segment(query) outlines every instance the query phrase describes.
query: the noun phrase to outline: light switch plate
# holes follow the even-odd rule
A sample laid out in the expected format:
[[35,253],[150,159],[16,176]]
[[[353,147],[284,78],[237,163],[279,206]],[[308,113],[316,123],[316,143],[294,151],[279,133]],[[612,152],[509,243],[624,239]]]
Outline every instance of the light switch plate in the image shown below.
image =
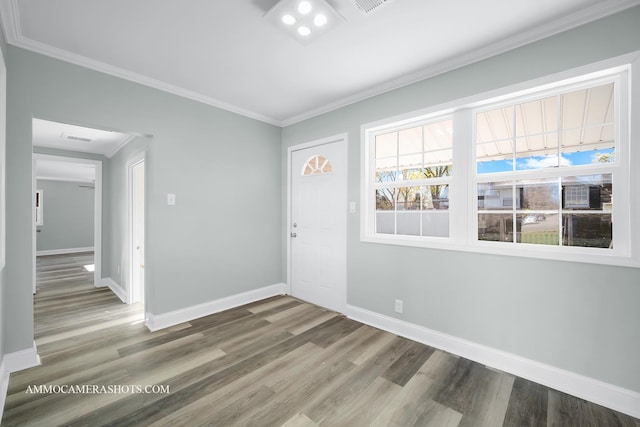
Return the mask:
[[168,193],[170,194],[167,194],[167,204],[170,205],[176,205],[176,195],[172,193]]
[[352,214],[356,213],[356,202],[354,201],[350,201],[349,204],[349,212]]

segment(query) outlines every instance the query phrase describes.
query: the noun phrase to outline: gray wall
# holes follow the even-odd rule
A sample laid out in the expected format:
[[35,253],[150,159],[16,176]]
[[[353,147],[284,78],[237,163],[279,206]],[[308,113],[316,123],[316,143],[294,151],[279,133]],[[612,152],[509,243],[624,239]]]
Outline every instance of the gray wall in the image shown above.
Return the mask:
[[[111,160],[111,169],[110,186],[113,190],[110,197],[111,215],[109,223],[110,235],[110,264],[104,266],[105,270],[110,272],[110,277],[125,290],[124,272],[123,269],[126,264],[125,258],[128,252],[127,243],[127,217],[126,213],[127,201],[127,169],[129,161],[135,156],[141,153],[147,153],[151,150],[152,138],[146,137],[138,137],[118,152]],[[145,159],[145,166],[149,166],[149,162],[154,160]]]
[[83,159],[96,160],[102,162],[102,223],[103,221],[101,253],[102,266],[102,277],[108,277],[108,274],[105,275],[105,266],[110,265],[110,237],[109,219],[111,218],[110,195],[110,159],[105,156],[100,154],[86,153],[57,149],[46,147],[41,147],[33,146],[33,153],[56,156]]
[[[5,352],[5,331],[4,331],[6,322],[5,319],[5,300],[6,302],[5,291],[6,282],[5,275],[5,266],[0,266],[0,364],[2,363]],[[2,55],[1,59],[3,63],[6,63],[6,44],[1,30],[0,32],[0,48]],[[5,150],[5,139],[6,133],[2,128],[0,131],[5,133],[0,139],[0,150]],[[6,178],[5,170],[6,168],[4,164],[0,166],[0,173]],[[5,191],[3,188],[0,192],[0,197],[6,202]],[[6,115],[0,118],[3,123],[6,123]],[[6,224],[6,219],[3,215],[0,220]],[[6,246],[5,238],[2,238],[1,244]],[[0,102],[5,102],[3,98]],[[2,88],[5,90],[6,86]]]
[[[364,243],[359,240],[359,215],[348,215],[348,303],[392,317],[396,317],[431,329],[640,392],[640,309],[640,269],[622,268],[594,265]],[[360,201],[360,125],[529,80],[630,52],[640,50],[640,6],[624,12],[500,55],[287,127],[283,130],[282,161],[286,161],[287,148],[293,145],[345,132],[349,139],[348,159],[349,163],[348,198],[353,201]],[[404,315],[397,315],[394,311],[394,298],[404,300]],[[286,189],[286,170],[281,180]]]
[[37,180],[37,189],[43,191],[43,225],[38,227],[37,240],[37,251],[42,251],[94,247],[94,209],[95,190],[86,187],[90,184],[85,183],[43,180]]
[[[147,159],[147,247],[145,268],[148,287],[147,310],[156,315],[281,282],[281,245],[280,128],[160,91],[10,46],[8,50],[8,134],[7,155],[11,160],[7,168],[8,180],[12,184],[7,190],[7,264],[6,317],[12,320],[12,327],[6,336],[6,351],[18,351],[32,346],[33,338],[31,244],[31,118],[35,117],[153,136]],[[166,206],[166,193],[177,194],[177,206]],[[103,235],[110,236],[111,217],[103,218]],[[106,268],[118,260],[104,262],[103,277],[114,273]]]

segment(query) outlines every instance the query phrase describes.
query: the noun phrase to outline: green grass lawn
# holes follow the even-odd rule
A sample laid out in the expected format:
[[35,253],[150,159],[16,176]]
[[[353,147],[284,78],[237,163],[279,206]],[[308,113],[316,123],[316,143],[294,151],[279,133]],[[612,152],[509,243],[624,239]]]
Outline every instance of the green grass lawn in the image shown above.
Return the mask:
[[521,233],[521,243],[539,244],[552,245],[559,245],[559,235],[558,231],[537,231],[535,232],[525,232]]

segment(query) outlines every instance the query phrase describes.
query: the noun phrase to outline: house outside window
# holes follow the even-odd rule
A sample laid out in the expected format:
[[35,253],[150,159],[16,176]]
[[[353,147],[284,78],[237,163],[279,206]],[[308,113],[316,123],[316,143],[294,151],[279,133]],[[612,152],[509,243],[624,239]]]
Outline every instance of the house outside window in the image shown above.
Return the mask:
[[610,80],[586,82],[573,87],[560,89],[555,94],[536,97],[474,111],[474,125],[476,163],[475,186],[477,193],[477,239],[481,241],[508,242],[519,244],[613,248],[613,181],[619,170],[615,160],[616,144],[616,104],[619,80],[615,75]]
[[605,264],[639,266],[637,230],[630,219],[640,215],[632,200],[631,165],[633,153],[630,149],[631,131],[630,110],[632,101],[630,94],[631,65],[621,65],[574,75],[555,81],[550,77],[529,88],[523,84],[517,91],[499,90],[484,99],[481,95],[362,126],[362,183],[361,240],[365,242],[414,246]]

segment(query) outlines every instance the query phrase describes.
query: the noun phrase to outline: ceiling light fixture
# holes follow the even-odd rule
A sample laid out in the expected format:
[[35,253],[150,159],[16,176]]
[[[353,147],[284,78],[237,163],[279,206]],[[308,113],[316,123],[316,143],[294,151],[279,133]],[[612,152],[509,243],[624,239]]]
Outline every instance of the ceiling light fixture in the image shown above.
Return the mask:
[[280,0],[272,9],[268,11],[264,18],[303,44],[307,44],[314,40],[320,35],[341,23],[344,19],[335,9],[324,0]]
[[281,19],[284,24],[288,25],[292,25],[296,23],[296,18],[293,16],[288,14],[284,14]]
[[308,1],[302,1],[298,3],[298,12],[304,15],[306,15],[310,13],[313,9],[313,8],[312,4]]
[[318,27],[322,27],[327,24],[328,21],[326,16],[324,14],[318,13],[320,14],[315,15],[314,20],[314,25],[316,25]]
[[305,37],[310,35],[311,33],[311,29],[305,26],[299,26],[297,30],[300,35]]

